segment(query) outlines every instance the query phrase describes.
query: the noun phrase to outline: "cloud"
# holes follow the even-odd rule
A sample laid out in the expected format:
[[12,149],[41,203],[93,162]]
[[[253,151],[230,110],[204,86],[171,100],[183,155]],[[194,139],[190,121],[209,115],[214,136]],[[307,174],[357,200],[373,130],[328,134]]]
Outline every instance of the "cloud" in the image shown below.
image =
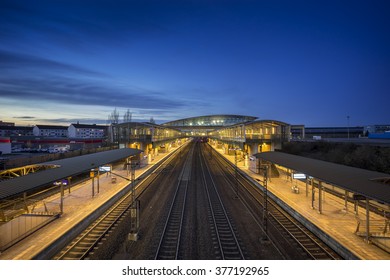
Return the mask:
[[39,57],[35,56],[18,53],[11,52],[3,50],[0,50],[0,71],[21,71],[25,72],[33,70],[41,72],[48,72],[48,70],[51,72],[61,73],[66,72],[72,72],[73,74],[86,75],[100,76],[104,76],[103,74],[95,71],[93,71],[73,65],[63,63]]
[[131,108],[152,109],[175,109],[185,107],[185,102],[181,100],[169,98],[166,93],[149,90],[128,85],[120,85],[113,79],[106,75],[73,65],[63,63],[33,56],[4,51],[0,51],[0,71],[4,74],[0,76],[0,92],[2,97],[12,99],[19,102],[36,101],[55,103],[75,104],[82,105],[95,105],[113,107]]
[[18,119],[27,119],[25,120],[31,119],[35,119],[35,117],[31,116],[16,116],[13,118]]

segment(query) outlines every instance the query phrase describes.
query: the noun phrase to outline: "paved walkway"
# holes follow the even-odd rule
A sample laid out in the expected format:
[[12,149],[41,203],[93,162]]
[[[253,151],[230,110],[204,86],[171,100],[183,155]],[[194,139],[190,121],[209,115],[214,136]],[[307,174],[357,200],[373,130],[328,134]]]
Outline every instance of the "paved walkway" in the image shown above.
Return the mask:
[[[0,254],[0,260],[27,260],[31,259],[41,250],[64,234],[68,230],[76,225],[84,219],[91,213],[106,202],[113,196],[128,185],[129,181],[116,175],[116,183],[112,183],[110,174],[100,175],[99,184],[99,193],[97,193],[97,182],[95,178],[94,187],[94,196],[92,196],[92,179],[85,182],[71,187],[71,193],[66,189],[64,194],[63,213],[60,217],[8,249]],[[161,153],[153,158],[152,163],[135,170],[135,177],[138,178],[154,165],[162,160],[179,147],[171,149],[170,153]],[[45,200],[46,207],[49,212],[59,212],[60,208],[60,196],[57,194]],[[123,170],[123,166],[118,167],[111,172],[130,179],[131,174],[127,170]],[[35,206],[34,212],[43,212],[45,208],[43,203]]]
[[[281,178],[272,178],[268,183],[268,190],[283,201],[342,245],[347,248],[360,259],[375,260],[390,260],[390,254],[372,244],[368,244],[363,238],[355,234],[357,226],[357,222],[354,211],[353,204],[348,203],[348,211],[344,210],[345,203],[343,199],[338,198],[328,193],[325,194],[322,209],[322,215],[318,210],[318,188],[316,192],[315,208],[313,210],[311,198],[312,194],[310,185],[308,196],[306,196],[306,187],[305,183],[298,180],[291,182],[281,175]],[[248,162],[240,161],[237,165],[239,168],[251,177],[259,181],[263,181],[263,177],[248,169]],[[370,212],[370,221],[383,221],[383,217]],[[221,149],[215,149],[221,154],[234,163],[234,156],[225,155]],[[366,211],[365,209],[360,208],[359,213],[359,217],[365,221]],[[298,183],[299,193],[292,192],[292,186]]]

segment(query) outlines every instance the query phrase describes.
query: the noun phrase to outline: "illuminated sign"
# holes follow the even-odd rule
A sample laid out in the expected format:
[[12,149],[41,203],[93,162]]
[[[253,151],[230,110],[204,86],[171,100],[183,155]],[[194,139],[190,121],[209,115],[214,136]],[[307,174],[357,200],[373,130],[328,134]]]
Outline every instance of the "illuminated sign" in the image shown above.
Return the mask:
[[101,166],[100,168],[99,166],[99,171],[102,172],[110,172],[111,171],[111,167],[109,166]]
[[293,178],[296,179],[306,179],[306,175],[302,173],[293,173]]

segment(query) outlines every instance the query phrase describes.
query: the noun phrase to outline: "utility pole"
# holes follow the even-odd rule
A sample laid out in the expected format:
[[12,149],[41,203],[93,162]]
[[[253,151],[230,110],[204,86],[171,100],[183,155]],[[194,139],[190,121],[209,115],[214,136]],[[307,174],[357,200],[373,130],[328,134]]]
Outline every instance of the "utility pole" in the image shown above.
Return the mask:
[[64,212],[63,206],[64,196],[64,188],[63,183],[61,180],[60,191],[60,214],[62,215]]
[[268,190],[267,186],[268,180],[268,166],[265,166],[264,169],[264,180],[263,184],[264,188],[264,195],[263,214],[263,224],[264,230],[265,236],[264,234],[263,240],[268,240]]
[[130,159],[131,169],[131,196],[130,217],[130,232],[128,235],[128,240],[132,241],[136,241],[138,240],[139,220],[139,211],[140,205],[139,200],[135,200],[135,170],[137,162],[134,160]]
[[237,156],[237,150],[235,150],[235,181],[236,193],[236,197],[234,198],[238,198],[239,197],[238,192],[238,169],[237,165],[238,161]]

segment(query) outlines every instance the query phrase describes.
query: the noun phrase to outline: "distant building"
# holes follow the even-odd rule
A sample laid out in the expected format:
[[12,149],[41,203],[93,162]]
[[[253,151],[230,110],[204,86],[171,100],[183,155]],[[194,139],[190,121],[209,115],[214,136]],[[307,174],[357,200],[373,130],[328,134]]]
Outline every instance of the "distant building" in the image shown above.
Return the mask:
[[33,136],[33,127],[21,126],[20,126],[0,125],[0,137],[8,137],[27,136]]
[[15,126],[15,123],[7,122],[0,121],[0,126]]
[[305,126],[303,125],[291,125],[290,131],[291,133],[291,139],[304,139],[305,137]]
[[71,138],[105,138],[107,135],[107,131],[108,127],[103,125],[89,124],[82,124],[76,123],[78,124],[71,124],[68,129],[68,137]]
[[3,154],[10,154],[11,152],[11,141],[9,137],[0,137],[0,155]]
[[68,135],[68,127],[66,126],[45,125],[44,125],[37,125],[33,127],[33,132],[34,136],[54,137],[67,137]]
[[386,124],[388,125],[369,125],[364,127],[364,131],[368,134],[373,134],[371,133],[377,134],[384,133],[390,131],[390,124]]
[[371,139],[390,139],[390,125],[370,125],[365,127],[365,134]]
[[303,127],[305,128],[299,127],[295,127],[291,130],[293,139],[299,139],[299,136],[303,135],[305,139],[313,139],[313,136],[319,136],[321,139],[326,138],[358,138],[364,136],[364,126],[357,126],[355,127]]

